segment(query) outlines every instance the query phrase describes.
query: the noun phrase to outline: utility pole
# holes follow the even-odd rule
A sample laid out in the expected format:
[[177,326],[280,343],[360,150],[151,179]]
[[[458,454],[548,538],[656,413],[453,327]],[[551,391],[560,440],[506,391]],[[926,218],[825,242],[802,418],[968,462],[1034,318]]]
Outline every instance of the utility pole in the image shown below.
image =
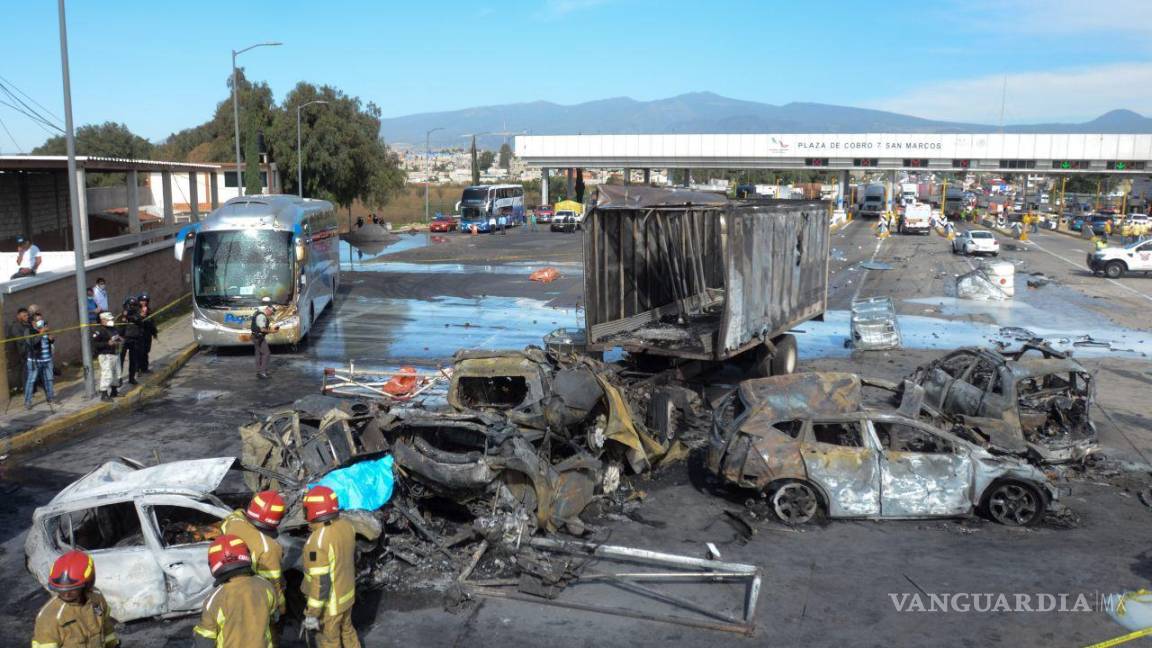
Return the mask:
[[437,127],[426,131],[426,167],[425,171],[426,175],[425,184],[425,223],[430,222],[429,207],[429,189],[431,173],[430,142],[430,134],[445,129],[442,127]]
[[232,94],[234,113],[235,150],[236,158],[236,177],[239,197],[244,195],[244,184],[241,179],[241,158],[238,103],[238,76],[236,62],[238,55],[258,47],[283,45],[281,42],[265,42],[252,45],[240,50],[232,50]]
[[[58,0],[60,51],[62,71],[68,175],[69,175],[69,196],[75,257],[75,275],[78,312],[78,321],[82,324],[88,322],[84,231],[82,220],[88,216],[81,213],[80,187],[78,181],[71,96],[69,60],[67,44],[67,32],[64,0]],[[82,327],[80,332],[85,391],[85,397],[90,398],[95,397],[95,386],[92,368],[91,339]]]
[[323,100],[312,100],[296,107],[297,144],[298,162],[297,160],[298,174],[298,196],[303,199],[302,168],[302,147],[301,124],[301,110],[309,105],[318,104],[322,104],[326,105],[330,102]]

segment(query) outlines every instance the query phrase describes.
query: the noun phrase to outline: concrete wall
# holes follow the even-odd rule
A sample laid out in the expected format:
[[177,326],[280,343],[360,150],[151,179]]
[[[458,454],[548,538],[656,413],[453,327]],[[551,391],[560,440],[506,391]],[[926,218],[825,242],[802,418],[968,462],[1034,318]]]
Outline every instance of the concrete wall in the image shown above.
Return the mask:
[[[90,187],[86,189],[86,202],[88,214],[96,214],[115,209],[126,209],[128,205],[128,189],[126,185],[116,185],[118,186]],[[138,187],[139,205],[151,205],[156,204],[151,188],[147,186]],[[157,192],[159,192],[159,184],[157,184]]]
[[[98,276],[107,281],[111,309],[117,310],[125,296],[148,292],[153,305],[157,309],[186,294],[190,289],[185,281],[185,274],[173,256],[172,243],[168,241],[143,248],[93,260],[88,263],[87,280],[93,286]],[[8,284],[0,294],[0,314],[5,325],[14,320],[17,309],[32,304],[39,305],[51,329],[67,329],[79,324],[74,273],[69,271],[42,274],[34,279]],[[56,336],[55,358],[58,366],[78,364],[80,360],[80,339],[82,329],[62,332]],[[7,343],[4,351],[7,368],[7,382],[10,387],[22,386],[23,357],[13,343]],[[0,392],[0,402],[8,395]]]
[[6,172],[0,174],[0,250],[7,251],[14,250],[16,236],[31,236],[42,249],[62,249],[70,235],[68,188],[66,174],[46,172],[40,173]]

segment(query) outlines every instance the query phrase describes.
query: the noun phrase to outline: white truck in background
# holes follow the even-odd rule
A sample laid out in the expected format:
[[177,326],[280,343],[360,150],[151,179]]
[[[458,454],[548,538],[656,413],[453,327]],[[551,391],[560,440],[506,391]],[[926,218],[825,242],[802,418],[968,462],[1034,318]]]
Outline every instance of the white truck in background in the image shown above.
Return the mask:
[[906,206],[902,215],[899,221],[898,230],[900,234],[917,233],[927,235],[931,233],[931,219],[932,209],[930,204],[918,203],[914,203]]
[[885,188],[883,184],[877,183],[870,183],[861,186],[858,193],[856,206],[858,215],[865,217],[874,217],[878,218],[885,212]]
[[913,182],[906,182],[901,185],[900,201],[902,205],[908,206],[917,202],[920,197],[920,184]]

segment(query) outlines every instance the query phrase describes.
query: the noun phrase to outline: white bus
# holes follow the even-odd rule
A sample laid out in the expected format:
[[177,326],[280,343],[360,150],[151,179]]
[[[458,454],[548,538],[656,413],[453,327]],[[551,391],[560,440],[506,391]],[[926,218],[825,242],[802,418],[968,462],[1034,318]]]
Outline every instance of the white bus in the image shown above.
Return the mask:
[[234,198],[209,214],[204,220],[181,229],[175,244],[175,257],[182,262],[187,249],[192,251],[190,270],[192,278],[194,339],[200,346],[235,346],[251,344],[251,319],[264,297],[270,297],[274,310],[272,324],[280,329],[268,338],[271,344],[295,344],[305,337],[321,312],[333,301],[339,285],[339,241],[336,212],[330,202],[285,195],[260,195]]
[[509,226],[525,223],[524,192],[522,185],[478,185],[466,187],[463,191],[459,207],[461,215],[460,231],[467,232],[473,224],[481,232],[489,232],[489,217],[498,217],[503,213],[507,214]]

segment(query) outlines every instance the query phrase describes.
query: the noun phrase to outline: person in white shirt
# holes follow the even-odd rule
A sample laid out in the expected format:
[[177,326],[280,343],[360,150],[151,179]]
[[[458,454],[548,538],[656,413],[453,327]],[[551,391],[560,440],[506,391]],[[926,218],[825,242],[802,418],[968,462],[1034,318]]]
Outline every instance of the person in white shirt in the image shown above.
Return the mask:
[[98,312],[104,312],[109,311],[108,302],[108,295],[105,281],[103,277],[98,277],[93,291],[93,298],[97,306]]
[[17,237],[17,248],[18,254],[17,259],[18,269],[16,273],[12,275],[11,279],[15,279],[26,277],[35,276],[42,261],[39,248],[23,237]]

